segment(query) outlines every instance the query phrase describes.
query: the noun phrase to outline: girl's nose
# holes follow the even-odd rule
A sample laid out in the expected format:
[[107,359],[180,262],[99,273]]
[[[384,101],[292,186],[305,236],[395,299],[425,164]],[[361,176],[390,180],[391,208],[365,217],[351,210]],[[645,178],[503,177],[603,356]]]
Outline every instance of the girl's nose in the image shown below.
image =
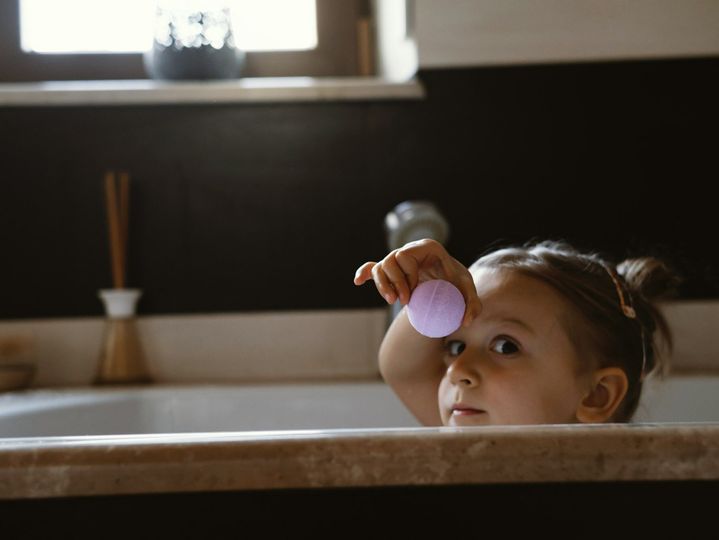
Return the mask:
[[450,365],[447,370],[447,374],[450,382],[454,385],[469,387],[475,386],[479,381],[480,377],[475,365],[470,360],[468,354],[460,354]]

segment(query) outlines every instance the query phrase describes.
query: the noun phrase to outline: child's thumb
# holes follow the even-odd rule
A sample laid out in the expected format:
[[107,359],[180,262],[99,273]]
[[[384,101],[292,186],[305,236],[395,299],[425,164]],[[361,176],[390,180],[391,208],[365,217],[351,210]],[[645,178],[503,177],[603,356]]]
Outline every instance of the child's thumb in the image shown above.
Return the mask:
[[468,300],[466,298],[466,307],[462,325],[466,327],[470,326],[476,317],[478,317],[481,312],[482,308],[481,302],[475,292]]

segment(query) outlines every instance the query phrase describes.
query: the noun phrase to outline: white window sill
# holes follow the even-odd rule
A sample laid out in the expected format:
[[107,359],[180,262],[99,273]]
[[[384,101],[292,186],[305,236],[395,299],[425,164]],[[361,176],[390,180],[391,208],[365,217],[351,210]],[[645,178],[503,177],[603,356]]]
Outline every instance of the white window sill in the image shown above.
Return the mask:
[[35,83],[0,83],[0,107],[31,106],[70,106],[174,104],[209,104],[232,103],[287,102],[349,101],[420,99],[425,96],[421,83],[415,79],[399,82],[373,77],[321,78],[301,77],[284,77],[279,78],[247,78],[229,81],[171,82],[148,80],[64,81],[51,81]]

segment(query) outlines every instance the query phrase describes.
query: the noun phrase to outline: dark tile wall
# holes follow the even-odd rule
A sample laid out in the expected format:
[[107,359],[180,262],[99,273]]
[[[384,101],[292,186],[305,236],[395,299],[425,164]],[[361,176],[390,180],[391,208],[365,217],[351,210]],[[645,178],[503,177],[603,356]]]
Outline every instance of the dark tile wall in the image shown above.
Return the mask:
[[382,218],[399,201],[422,198],[434,201],[449,218],[453,232],[447,248],[466,264],[491,246],[535,238],[561,238],[620,258],[649,253],[667,258],[685,275],[683,298],[719,298],[719,253],[715,248],[716,201],[712,194],[718,175],[719,58],[500,67],[420,72],[428,97],[423,101],[179,106],[0,108],[0,319],[100,315],[97,290],[111,285],[102,182],[105,169],[128,169],[132,177],[129,284],[144,289],[140,314],[369,307],[383,305],[371,286],[356,289],[351,282],[356,266],[386,253]]
[[518,537],[519,533],[531,538],[607,538],[607,528],[623,532],[620,538],[712,538],[706,532],[716,527],[714,502],[718,487],[716,479],[701,481],[570,482],[537,484],[497,484],[295,489],[272,489],[260,491],[177,493],[11,500],[0,500],[0,517],[5,537],[23,539],[150,539],[243,538],[247,537],[309,539],[348,537],[360,533],[365,538],[441,538],[451,530],[470,537]]

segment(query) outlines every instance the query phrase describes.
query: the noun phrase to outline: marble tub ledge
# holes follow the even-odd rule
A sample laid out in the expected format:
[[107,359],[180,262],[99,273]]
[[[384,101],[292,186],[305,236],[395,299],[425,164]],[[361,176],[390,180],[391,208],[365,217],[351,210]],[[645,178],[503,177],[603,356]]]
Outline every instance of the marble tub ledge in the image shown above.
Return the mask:
[[312,488],[517,483],[706,480],[719,480],[719,423],[686,423],[678,424],[529,426],[271,431],[0,439],[0,499],[17,499],[124,494]]

